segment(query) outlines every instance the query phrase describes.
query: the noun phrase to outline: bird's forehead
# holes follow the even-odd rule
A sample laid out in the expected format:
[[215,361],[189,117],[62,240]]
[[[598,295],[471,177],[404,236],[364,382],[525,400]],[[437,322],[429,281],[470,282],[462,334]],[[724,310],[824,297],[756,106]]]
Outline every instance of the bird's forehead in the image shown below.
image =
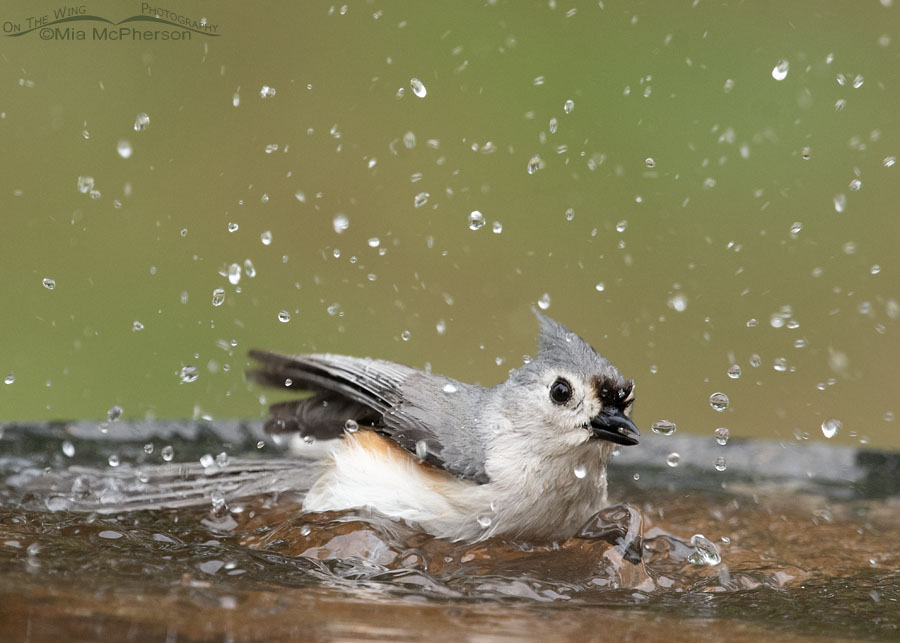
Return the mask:
[[574,359],[558,359],[557,356],[543,354],[528,364],[541,380],[553,377],[566,375],[596,389],[605,388],[621,388],[626,385],[627,381],[613,364],[595,352],[590,348],[590,354],[576,355]]

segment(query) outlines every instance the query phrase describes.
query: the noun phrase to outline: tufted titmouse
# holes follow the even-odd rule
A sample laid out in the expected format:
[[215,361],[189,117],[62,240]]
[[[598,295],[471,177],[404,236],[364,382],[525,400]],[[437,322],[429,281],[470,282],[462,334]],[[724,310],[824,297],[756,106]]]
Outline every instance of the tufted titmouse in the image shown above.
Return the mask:
[[607,503],[606,463],[615,444],[636,445],[639,431],[630,418],[635,385],[575,333],[535,310],[540,325],[538,355],[511,373],[508,380],[490,389],[386,361],[325,354],[289,356],[254,350],[249,353],[261,366],[247,375],[261,384],[313,392],[312,397],[273,405],[265,427],[272,433],[297,432],[308,441],[339,438],[325,467],[304,498],[305,511],[343,510],[366,507],[392,518],[410,520],[438,538],[474,540],[495,536],[549,541],[567,539]]

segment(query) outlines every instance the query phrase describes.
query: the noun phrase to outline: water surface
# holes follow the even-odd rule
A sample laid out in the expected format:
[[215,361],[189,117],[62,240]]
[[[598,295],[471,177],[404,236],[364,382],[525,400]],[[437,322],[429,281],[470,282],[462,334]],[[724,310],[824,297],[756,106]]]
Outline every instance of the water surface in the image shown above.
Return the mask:
[[[197,440],[174,437],[169,425],[154,439],[86,441],[78,426],[5,427],[2,469],[5,482],[0,507],[0,600],[4,637],[39,640],[72,632],[78,637],[141,640],[145,638],[283,640],[303,636],[328,639],[350,637],[410,640],[453,632],[461,637],[528,637],[562,641],[574,636],[653,640],[752,640],[771,635],[784,640],[895,640],[900,622],[897,532],[900,527],[900,499],[892,486],[836,485],[834,472],[849,455],[838,450],[807,478],[730,471],[715,482],[687,462],[676,469],[654,466],[655,457],[621,456],[613,461],[611,483],[617,503],[602,511],[568,542],[546,545],[494,540],[471,544],[436,540],[410,527],[365,514],[303,514],[300,495],[284,482],[284,456],[255,446],[259,425],[225,426],[217,442],[215,428],[187,424],[179,430]],[[127,492],[94,505],[102,512],[80,510],[103,495],[102,479],[128,480],[149,489],[173,480],[203,479],[210,495],[200,506],[148,511],[127,510]],[[271,482],[270,490],[246,496],[227,483],[232,472],[254,469]],[[875,454],[854,453],[853,466],[897,483],[889,463],[870,465]],[[65,507],[57,502],[78,476],[91,478],[94,490],[75,494],[84,501]],[[232,460],[213,474],[198,463],[207,450],[229,448]],[[80,464],[57,461],[65,440],[79,443]],[[158,444],[173,445],[183,463],[159,464]],[[125,462],[110,469],[107,455],[114,452]],[[147,454],[143,445],[156,442],[156,452]]]

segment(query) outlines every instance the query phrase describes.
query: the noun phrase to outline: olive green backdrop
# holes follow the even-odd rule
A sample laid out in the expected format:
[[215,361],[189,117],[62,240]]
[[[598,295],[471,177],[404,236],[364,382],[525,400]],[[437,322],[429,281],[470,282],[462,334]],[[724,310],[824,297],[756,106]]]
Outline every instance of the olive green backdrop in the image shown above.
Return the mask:
[[[722,425],[734,436],[826,442],[820,425],[833,417],[842,423],[832,441],[899,448],[900,269],[898,265],[900,154],[900,7],[887,0],[813,2],[813,1],[512,2],[180,3],[153,7],[177,23],[195,21],[188,41],[181,28],[155,22],[116,22],[151,12],[139,2],[6,2],[0,11],[0,378],[0,419],[102,418],[117,404],[127,417],[260,417],[262,393],[243,381],[248,348],[362,354],[392,359],[483,384],[497,383],[534,348],[531,308],[547,293],[550,315],[572,327],[638,382],[636,416],[643,429],[660,418],[677,422],[678,431],[709,435]],[[93,29],[124,27],[169,35],[169,40],[98,39]],[[80,19],[23,32],[65,5]],[[720,414],[708,404],[711,393],[726,392],[731,406]],[[470,230],[470,212],[482,212],[485,226]],[[92,177],[94,193],[79,191],[79,177]],[[146,130],[134,131],[138,114],[150,116]],[[414,77],[424,85],[424,98],[411,91]]]

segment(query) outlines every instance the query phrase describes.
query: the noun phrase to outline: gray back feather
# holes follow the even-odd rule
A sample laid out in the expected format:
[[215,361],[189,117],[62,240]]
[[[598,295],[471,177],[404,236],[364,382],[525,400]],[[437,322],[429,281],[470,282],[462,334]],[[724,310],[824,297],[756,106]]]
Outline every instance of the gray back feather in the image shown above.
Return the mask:
[[485,448],[476,424],[485,389],[387,361],[326,354],[287,356],[252,350],[250,356],[260,362],[262,368],[247,373],[251,379],[266,385],[315,392],[314,397],[273,405],[266,425],[268,431],[299,431],[302,435],[323,438],[340,437],[348,419],[370,426],[409,451],[461,478],[483,483],[490,481],[485,472]]

